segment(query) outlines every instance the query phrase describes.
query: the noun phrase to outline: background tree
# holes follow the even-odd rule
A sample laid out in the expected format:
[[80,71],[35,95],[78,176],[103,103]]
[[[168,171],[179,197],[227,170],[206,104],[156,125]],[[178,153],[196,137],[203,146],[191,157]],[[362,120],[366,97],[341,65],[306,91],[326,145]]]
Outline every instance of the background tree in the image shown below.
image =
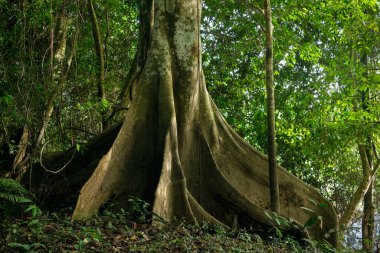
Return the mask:
[[[353,99],[359,87],[367,87],[361,80],[360,51],[356,60],[350,60],[348,43],[354,43],[356,48],[371,48],[371,52],[379,52],[373,36],[378,35],[378,20],[371,12],[363,13],[364,9],[378,10],[379,6],[374,1],[335,3],[324,1],[319,3],[292,1],[293,2],[273,1],[273,8],[275,29],[275,61],[279,63],[274,70],[276,79],[277,127],[278,156],[279,162],[292,172],[318,188],[327,196],[333,199],[339,214],[342,215],[362,178],[361,162],[357,144],[361,129],[378,139],[378,114],[372,111],[369,118],[363,121],[360,115],[369,115],[360,109],[353,110]],[[263,77],[263,62],[259,62],[262,42],[247,39],[243,36],[236,36],[241,29],[253,33],[257,31],[257,37],[262,38],[263,15],[257,6],[252,6],[249,1],[239,1],[232,7],[230,2],[217,3],[206,1],[211,7],[204,9],[205,20],[212,23],[204,37],[205,45],[209,45],[205,51],[205,71],[209,78],[208,86],[213,97],[227,119],[244,138],[266,152],[266,132],[262,123],[265,119],[262,106],[266,96],[262,89],[258,88]],[[377,53],[371,53],[371,72],[369,76],[371,93],[376,94],[379,73],[374,70],[379,63]],[[248,69],[247,78],[238,78],[239,68]],[[214,59],[221,68],[209,67],[207,59]],[[219,36],[210,36],[226,30],[223,25],[225,21],[231,28]],[[353,215],[355,221],[360,216],[360,209],[355,208]],[[250,50],[252,56],[247,58],[244,54],[245,50]],[[366,29],[356,23],[364,19]],[[210,12],[216,4],[219,8],[219,12]],[[371,101],[371,106],[378,107],[376,99]],[[254,27],[246,22],[254,19]],[[353,73],[359,79],[352,78]],[[245,8],[241,13],[239,8]],[[228,14],[234,12],[234,17]],[[232,48],[230,53],[226,48]],[[236,94],[239,89],[242,93]],[[375,95],[370,98],[379,98]]]
[[[105,79],[105,66],[104,47],[101,33],[98,21],[93,2],[92,0],[87,0],[87,6],[89,14],[91,20],[92,30],[94,41],[94,45],[96,53],[98,65],[97,76],[97,96],[100,104],[104,103],[105,97],[103,83]],[[107,124],[106,119],[106,115],[104,115],[104,111],[101,112],[102,124],[102,130]]]
[[271,200],[271,211],[279,213],[279,193],[278,184],[276,152],[276,146],[275,123],[275,102],[274,91],[273,68],[273,33],[271,7],[269,0],[265,0],[264,2],[266,41],[266,70],[267,112],[268,138],[268,149],[269,171],[270,190]]

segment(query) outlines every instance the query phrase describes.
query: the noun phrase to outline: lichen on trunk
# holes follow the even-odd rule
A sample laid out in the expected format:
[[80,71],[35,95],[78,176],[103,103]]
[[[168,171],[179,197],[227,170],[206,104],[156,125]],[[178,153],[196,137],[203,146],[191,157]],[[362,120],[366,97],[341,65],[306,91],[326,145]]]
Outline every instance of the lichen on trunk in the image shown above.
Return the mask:
[[[72,219],[87,218],[93,214],[108,200],[125,206],[130,196],[138,197],[152,204],[153,211],[167,221],[182,217],[192,221],[199,221],[203,220],[224,225],[228,227],[259,227],[264,228],[270,225],[265,214],[269,207],[268,159],[238,136],[223,118],[207,92],[202,70],[200,38],[199,34],[201,5],[199,0],[158,0],[151,4],[142,4],[153,8],[144,12],[151,13],[149,37],[145,59],[139,67],[142,71],[135,82],[134,96],[120,131],[108,153],[102,158],[93,174],[82,189]],[[322,223],[309,229],[310,237],[320,239],[332,229],[337,230],[337,220],[335,212],[330,203],[315,190],[298,179],[279,166],[279,176],[281,215],[294,219],[300,224],[304,224],[310,217],[301,207],[312,209],[315,214],[322,217]],[[336,245],[336,235],[334,231],[329,240]]]

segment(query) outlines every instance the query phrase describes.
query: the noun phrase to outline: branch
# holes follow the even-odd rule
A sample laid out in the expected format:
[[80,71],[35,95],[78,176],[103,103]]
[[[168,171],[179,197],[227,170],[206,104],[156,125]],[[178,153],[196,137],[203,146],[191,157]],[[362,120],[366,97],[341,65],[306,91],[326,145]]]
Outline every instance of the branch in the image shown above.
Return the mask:
[[377,161],[379,161],[379,159],[376,147],[375,143],[372,143],[372,147],[374,155]]
[[93,133],[86,130],[74,127],[70,127],[65,129],[70,130],[75,130],[83,132],[93,136],[97,135]]

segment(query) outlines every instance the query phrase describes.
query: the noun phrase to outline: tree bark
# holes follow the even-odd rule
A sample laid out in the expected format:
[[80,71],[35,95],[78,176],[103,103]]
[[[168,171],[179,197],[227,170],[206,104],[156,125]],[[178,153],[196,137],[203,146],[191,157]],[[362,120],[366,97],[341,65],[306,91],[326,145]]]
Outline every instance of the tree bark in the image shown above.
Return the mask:
[[[201,66],[200,23],[201,2],[197,0],[159,0],[155,1],[141,1],[142,11],[150,14],[142,26],[149,28],[148,39],[145,47],[141,47],[141,74],[137,76],[135,84],[135,93],[118,136],[106,155],[102,158],[94,172],[82,189],[73,214],[73,219],[84,219],[90,217],[108,200],[122,207],[128,207],[128,199],[132,196],[140,198],[151,204],[153,212],[170,222],[182,217],[190,221],[205,221],[230,227],[252,227],[266,232],[267,228],[273,225],[264,214],[270,207],[268,169],[268,161],[266,157],[248,144],[232,130],[223,118],[207,92]],[[279,166],[279,178],[281,215],[294,219],[298,224],[303,224],[310,218],[310,214],[303,212],[301,207],[309,208],[322,217],[323,223],[308,230],[311,237],[322,239],[326,233],[332,232],[329,240],[336,246],[337,218],[332,205],[313,188],[307,185]],[[319,204],[315,206],[310,199]]]
[[277,172],[276,149],[275,121],[275,101],[274,88],[273,65],[273,35],[272,18],[270,0],[264,0],[265,19],[266,27],[266,80],[267,102],[267,114],[268,136],[268,145],[269,175],[270,189],[271,209],[273,212],[280,213],[279,195],[278,178]]
[[112,117],[117,114],[117,118],[123,118],[128,110],[132,101],[135,92],[135,88],[143,70],[144,65],[147,57],[148,48],[151,42],[151,31],[153,30],[154,18],[152,5],[152,1],[148,0],[139,0],[139,22],[140,24],[138,40],[138,47],[131,67],[127,76],[126,81],[123,86],[120,92],[111,114],[111,118]]
[[358,148],[362,165],[363,173],[363,177],[358,187],[355,192],[351,198],[350,202],[347,207],[339,221],[340,227],[341,229],[346,230],[351,223],[353,219],[361,201],[363,200],[364,196],[368,190],[376,175],[378,169],[380,165],[379,160],[371,171],[371,169],[366,152],[366,148],[364,144],[358,144]]
[[[363,207],[362,230],[362,244],[363,250],[372,251],[374,247],[374,230],[375,222],[374,224],[375,214],[375,210],[373,202],[373,187],[375,178],[374,176],[363,199]],[[369,168],[373,174],[373,169],[372,140],[370,136],[367,136],[366,141],[366,146],[365,151],[368,162]],[[368,107],[370,97],[369,90],[367,89],[361,92],[362,101],[362,109],[366,112],[370,112]],[[361,62],[365,69],[363,76],[365,81],[368,77],[367,69],[368,65],[368,57],[366,53],[364,53]],[[365,174],[365,171],[362,172]]]
[[372,251],[374,247],[374,239],[375,217],[375,208],[373,202],[373,190],[374,180],[370,185],[364,197],[363,202],[363,208],[362,229],[362,244],[363,250],[370,251]]

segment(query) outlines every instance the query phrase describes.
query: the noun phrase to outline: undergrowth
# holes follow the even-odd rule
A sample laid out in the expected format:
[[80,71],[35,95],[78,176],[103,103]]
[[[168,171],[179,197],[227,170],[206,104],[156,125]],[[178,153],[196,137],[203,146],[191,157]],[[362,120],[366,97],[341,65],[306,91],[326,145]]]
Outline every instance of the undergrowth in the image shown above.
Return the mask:
[[2,217],[17,216],[22,216],[26,213],[30,212],[33,217],[38,215],[41,211],[32,201],[33,197],[32,194],[27,191],[21,184],[16,181],[12,179],[2,178],[0,176],[0,221]]
[[170,225],[148,211],[147,204],[140,200],[132,198],[129,212],[122,209],[114,210],[112,205],[89,220],[72,222],[70,219],[71,209],[63,210],[57,213],[48,213],[32,215],[16,218],[7,216],[0,226],[0,251],[9,253],[18,252],[128,252],[252,252],[256,253],[319,252],[335,252],[329,245],[321,243],[307,244],[301,245],[291,237],[277,238],[270,237],[264,240],[260,236],[249,233],[244,230],[229,231],[220,226],[212,226],[206,223],[194,225],[180,220],[174,225]]

